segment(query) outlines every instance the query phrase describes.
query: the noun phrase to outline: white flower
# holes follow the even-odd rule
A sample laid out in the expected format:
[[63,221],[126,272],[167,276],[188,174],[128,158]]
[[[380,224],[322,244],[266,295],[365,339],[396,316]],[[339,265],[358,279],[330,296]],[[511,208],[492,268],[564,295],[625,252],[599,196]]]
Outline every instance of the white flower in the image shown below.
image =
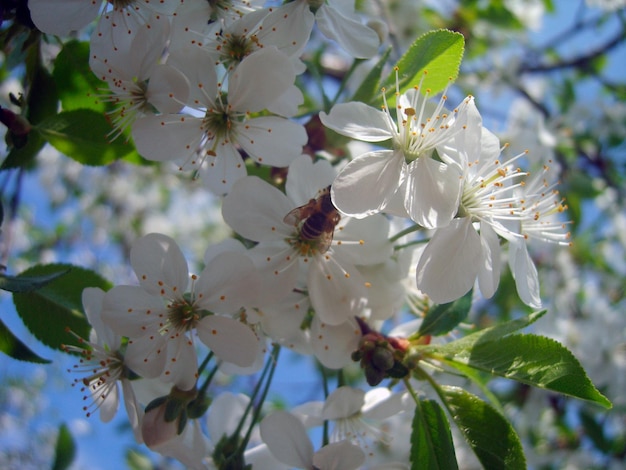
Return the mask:
[[121,384],[127,414],[137,442],[142,443],[140,428],[144,410],[138,405],[131,383],[128,377],[129,373],[121,348],[121,338],[103,323],[101,316],[103,299],[106,293],[98,288],[85,288],[82,294],[82,301],[87,319],[92,328],[89,341],[80,338],[81,347],[65,345],[63,349],[69,352],[77,353],[81,355],[80,365],[74,367],[73,372],[87,374],[84,378],[75,380],[74,384],[83,384],[91,396],[93,401],[91,405],[83,407],[89,417],[92,412],[92,408],[99,409],[100,418],[104,423],[109,421],[116,415],[119,405],[119,385]]
[[[538,274],[527,248],[528,242],[535,240],[567,246],[571,245],[570,234],[567,230],[567,223],[563,219],[563,213],[567,208],[556,187],[557,183],[552,182],[548,179],[551,168],[547,163],[541,171],[531,176],[524,186],[519,187],[517,193],[520,209],[520,215],[519,220],[514,220],[509,227],[512,232],[502,234],[509,242],[509,264],[515,281],[518,294],[523,302],[535,308],[541,308],[541,303]],[[518,235],[514,237],[511,233]]]
[[386,420],[407,410],[406,398],[405,394],[393,393],[387,388],[381,387],[371,389],[367,392],[348,386],[343,386],[338,388],[329,395],[324,403],[318,402],[309,402],[294,408],[293,413],[297,416],[301,416],[306,426],[319,426],[325,421],[335,422],[331,435],[331,442],[349,441],[358,445],[369,454],[374,452],[374,444],[378,442],[386,445],[393,437],[387,434],[382,424]]
[[254,363],[258,350],[258,339],[249,327],[229,316],[216,315],[237,312],[241,307],[254,302],[258,283],[252,262],[243,254],[225,252],[215,257],[198,276],[192,276],[191,293],[185,292],[189,282],[187,263],[180,249],[172,239],[160,234],[149,234],[137,240],[131,248],[131,263],[141,286],[116,286],[104,296],[103,319],[113,330],[130,338],[127,351],[128,363],[133,370],[148,378],[160,376],[165,382],[173,382],[183,391],[193,387],[196,381],[197,361],[192,332],[196,331],[200,339],[221,359],[245,367]]
[[520,180],[526,173],[511,167],[511,163],[522,155],[504,164],[499,160],[500,148],[498,139],[483,127],[480,140],[472,139],[469,133],[460,145],[458,155],[462,168],[462,195],[456,218],[445,227],[437,229],[421,256],[416,269],[417,287],[436,303],[445,303],[458,299],[472,288],[477,278],[481,292],[487,299],[493,295],[498,285],[500,276],[500,242],[498,236],[509,232],[502,223],[519,217],[514,190],[520,184]]
[[222,211],[225,221],[238,233],[248,239],[259,242],[250,252],[258,268],[264,273],[261,306],[267,306],[282,299],[296,288],[303,289],[308,293],[316,313],[325,324],[338,325],[358,314],[367,296],[366,283],[354,265],[376,263],[391,255],[391,247],[387,240],[387,223],[385,219],[376,217],[359,221],[349,218],[335,219],[329,228],[332,232],[323,230],[319,238],[313,238],[303,233],[304,223],[285,222],[285,218],[317,196],[332,181],[334,171],[328,162],[322,161],[312,164],[309,157],[302,156],[290,166],[285,194],[256,177],[248,177],[237,182],[229,195],[224,198]]
[[169,63],[185,71],[192,90],[188,106],[204,116],[200,117],[183,114],[167,114],[142,118],[135,123],[133,135],[139,153],[150,160],[163,161],[176,161],[181,168],[199,168],[202,176],[211,191],[220,195],[226,194],[236,180],[246,175],[246,169],[239,147],[256,162],[278,167],[285,167],[299,154],[308,137],[303,126],[278,116],[251,117],[252,113],[262,111],[277,101],[294,83],[295,75],[288,57],[274,48],[266,48],[258,51],[245,58],[229,77],[227,99],[222,93],[214,67],[208,55],[200,50],[192,49],[169,59]]
[[178,435],[172,435],[172,438],[163,442],[149,447],[154,451],[166,456],[174,458],[183,463],[186,468],[197,470],[204,470],[208,468],[207,459],[210,448],[210,443],[202,431],[198,420],[191,420],[185,427],[182,433]]
[[365,457],[361,449],[347,441],[337,442],[327,445],[315,453],[305,428],[298,418],[286,411],[280,410],[272,413],[262,420],[260,427],[261,437],[277,460],[292,467],[300,468],[308,470],[351,470],[356,469],[364,462]]
[[370,58],[376,54],[380,43],[380,39],[376,31],[363,24],[355,13],[353,3],[337,0],[295,0],[300,9],[296,18],[302,18],[306,15],[310,15],[309,9],[314,12],[316,23],[319,29],[326,37],[335,41],[351,55],[356,58]]
[[163,64],[162,60],[168,39],[169,23],[162,21],[155,21],[142,26],[132,42],[132,46],[129,50],[112,53],[102,41],[91,41],[90,54],[90,68],[102,80],[107,82],[111,91],[110,95],[104,96],[103,100],[111,102],[115,105],[115,110],[109,113],[112,118],[115,128],[112,134],[116,137],[120,134],[139,117],[156,113],[177,113],[182,109],[189,96],[189,85],[185,76],[173,67]]
[[207,38],[219,32],[221,28],[259,9],[263,4],[265,0],[222,0],[218,1],[196,0],[184,0],[176,10],[172,23],[173,28],[172,47],[176,49],[184,45],[202,42]]
[[98,17],[98,13],[102,11],[94,34],[107,37],[112,46],[121,49],[125,49],[140,26],[154,13],[165,15],[171,15],[181,1],[177,0],[166,1],[158,0],[108,0],[104,2],[100,0],[29,0],[28,5],[33,22],[42,32],[62,36],[67,36],[73,31],[82,29]]
[[[215,455],[216,450],[225,450],[224,441],[240,442],[243,436],[252,424],[250,409],[250,399],[246,394],[220,393],[212,402],[207,417],[207,428],[211,441],[211,448],[207,455],[212,455],[214,460],[225,457]],[[252,464],[252,468],[279,470],[288,469],[273,457],[265,444],[260,444],[245,450],[244,455],[245,464]],[[211,468],[224,468],[213,461]]]
[[[345,136],[374,143],[391,140],[393,149],[389,150],[376,150],[357,157],[341,170],[332,187],[333,201],[342,212],[355,217],[363,217],[383,211],[397,198],[403,200],[405,210],[413,220],[424,227],[433,228],[445,226],[455,215],[460,198],[461,182],[456,164],[448,155],[446,149],[458,135],[464,133],[480,136],[481,120],[471,97],[466,98],[459,107],[450,113],[444,110],[445,94],[432,112],[427,112],[427,94],[423,97],[417,87],[398,96],[395,123],[386,103],[382,111],[358,102],[336,104],[328,115],[320,112],[320,118],[325,126]],[[442,161],[431,158],[435,151]]]

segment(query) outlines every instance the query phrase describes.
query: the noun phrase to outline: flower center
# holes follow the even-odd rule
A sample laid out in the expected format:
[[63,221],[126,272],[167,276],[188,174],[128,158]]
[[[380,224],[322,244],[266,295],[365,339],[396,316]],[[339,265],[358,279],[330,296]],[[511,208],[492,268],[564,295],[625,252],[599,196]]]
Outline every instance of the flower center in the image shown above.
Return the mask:
[[201,317],[201,313],[194,304],[189,294],[185,294],[184,298],[176,301],[168,306],[168,324],[178,332],[186,332],[192,330],[197,324]]
[[309,7],[312,12],[314,13],[324,4],[324,0],[308,0]]
[[114,9],[123,9],[131,5],[137,1],[135,0],[108,0],[109,3],[113,5]]
[[202,127],[205,131],[208,139],[216,139],[216,141],[224,141],[231,140],[233,130],[233,114],[229,112],[228,105],[224,103],[225,99],[222,99],[216,108],[207,109],[203,120]]
[[258,39],[256,35],[246,36],[240,36],[228,34],[223,36],[222,44],[219,48],[222,61],[225,65],[229,65],[231,63],[240,63],[245,57],[249,55],[260,47]]

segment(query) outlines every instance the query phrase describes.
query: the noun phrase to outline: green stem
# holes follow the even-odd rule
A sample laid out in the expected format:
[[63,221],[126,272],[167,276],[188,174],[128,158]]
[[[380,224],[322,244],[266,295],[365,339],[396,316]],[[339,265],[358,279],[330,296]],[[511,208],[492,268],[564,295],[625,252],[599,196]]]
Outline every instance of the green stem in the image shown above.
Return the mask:
[[[257,385],[255,388],[253,397],[256,397],[261,385],[264,381],[266,375],[267,375],[267,379],[260,397],[254,409],[251,423],[238,449],[238,454],[243,455],[252,433],[254,425],[258,422],[262,409],[263,404],[266,398],[273,379],[273,375],[276,369],[280,348],[279,344],[275,344],[269,357],[261,377]],[[240,427],[243,423],[246,415],[244,415],[240,423]],[[254,399],[251,399],[250,404],[254,403]],[[238,432],[241,430],[238,427]],[[246,413],[247,415],[248,410],[247,408]]]
[[421,225],[415,224],[401,231],[389,239],[389,243],[393,243],[402,237],[406,235],[417,231],[422,229]]
[[405,248],[409,248],[409,247],[425,243],[426,243],[431,240],[429,239],[426,239],[422,240],[416,240],[402,245],[398,245],[394,246],[394,251],[399,251]]
[[346,72],[332,101],[331,104],[332,105],[336,104],[339,98],[345,89],[347,84],[347,82],[350,77],[356,69],[358,65],[364,61],[363,59],[355,59],[352,64],[348,71]]

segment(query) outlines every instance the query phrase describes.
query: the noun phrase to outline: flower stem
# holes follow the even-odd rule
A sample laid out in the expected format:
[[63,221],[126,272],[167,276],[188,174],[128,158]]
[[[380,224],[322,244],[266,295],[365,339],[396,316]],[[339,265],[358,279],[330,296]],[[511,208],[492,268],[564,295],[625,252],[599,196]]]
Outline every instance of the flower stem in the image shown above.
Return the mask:
[[388,242],[393,243],[402,237],[406,235],[417,231],[422,229],[421,225],[415,224],[401,231],[395,235],[390,238]]

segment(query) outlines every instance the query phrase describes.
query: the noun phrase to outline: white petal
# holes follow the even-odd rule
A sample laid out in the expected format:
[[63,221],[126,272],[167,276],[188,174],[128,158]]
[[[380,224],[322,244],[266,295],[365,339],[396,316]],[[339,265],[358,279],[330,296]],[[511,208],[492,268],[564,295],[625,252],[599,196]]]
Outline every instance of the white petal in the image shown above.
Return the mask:
[[310,10],[307,2],[291,2],[284,3],[279,7],[275,8],[263,21],[263,32],[260,32],[259,36],[264,44],[270,44],[280,48],[279,49],[291,57],[298,56],[306,45],[308,41],[315,22],[315,16]]
[[243,306],[250,306],[255,304],[259,293],[260,281],[257,271],[251,259],[244,253],[226,252],[218,255],[205,267],[196,282],[195,290],[198,306],[212,311],[216,313],[228,313],[235,312]]
[[229,87],[229,105],[235,110],[245,112],[255,112],[265,109],[278,99],[294,84],[295,74],[289,58],[286,54],[273,47],[268,47],[257,51],[246,57],[237,67],[230,78]]
[[336,41],[352,56],[356,58],[369,58],[373,56],[377,53],[380,42],[378,35],[375,31],[360,22],[356,15],[351,15],[334,7],[332,4],[323,4],[316,13],[316,19],[317,25],[325,36]]
[[283,410],[278,410],[265,417],[260,425],[260,432],[262,440],[265,442],[276,459],[286,464],[294,467],[307,469],[311,468],[313,453],[313,448],[305,429],[301,422],[294,416],[288,412]]
[[393,245],[388,242],[389,222],[383,214],[376,214],[363,219],[343,218],[335,231],[333,250],[340,258],[358,266],[382,263],[389,259],[393,252]]
[[421,157],[409,165],[405,198],[405,207],[412,220],[427,228],[438,228],[447,225],[457,212],[459,203],[462,186],[461,174],[453,167],[426,157]]
[[180,332],[180,336],[174,337],[169,337],[167,344],[167,354],[163,370],[160,377],[165,382],[175,384],[178,389],[185,390],[190,390],[195,386],[197,378],[197,357],[193,343],[186,335]]
[[75,31],[84,27],[96,18],[101,6],[101,2],[97,1],[71,0],[28,0],[28,7],[32,19],[37,28],[46,33],[61,36],[67,36],[71,31]]
[[351,102],[334,105],[331,109],[329,114],[320,111],[319,117],[323,124],[330,129],[342,135],[367,142],[380,142],[391,139],[394,133],[390,127],[396,125],[391,123],[384,112],[360,102]]
[[185,76],[175,68],[167,65],[158,65],[151,74],[146,95],[149,102],[161,113],[177,113],[182,109],[189,96],[189,84]]
[[480,238],[482,249],[482,260],[481,265],[478,271],[478,279],[480,291],[485,298],[491,298],[495,292],[498,286],[500,277],[500,260],[501,252],[499,239],[496,233],[489,224],[483,222],[480,226]]
[[197,48],[185,48],[184,50],[178,51],[173,51],[168,58],[167,64],[175,68],[184,73],[190,84],[190,94],[188,104],[195,108],[211,108],[215,107],[215,101],[217,93],[217,78],[214,61],[204,50]]
[[361,336],[361,332],[355,320],[351,319],[340,325],[332,326],[321,322],[317,316],[315,316],[311,326],[311,343],[316,357],[324,366],[333,369],[338,369],[346,366],[352,362],[351,353],[357,349]]
[[217,148],[217,155],[214,157],[208,156],[206,160],[199,170],[201,178],[211,192],[219,197],[229,193],[233,184],[247,175],[247,170],[240,153],[231,143],[225,143]]
[[141,421],[144,415],[144,411],[137,401],[131,381],[127,379],[122,379],[121,382],[124,400],[125,408],[129,422],[132,428],[137,443],[141,444],[143,440],[141,432]]
[[190,158],[196,151],[204,132],[202,128],[202,119],[180,114],[168,114],[156,116],[146,116],[136,120],[132,127],[132,135],[138,151],[144,158],[154,161],[179,161],[183,162]]
[[405,402],[402,393],[392,393],[389,389],[380,387],[368,391],[365,396],[365,403],[361,410],[364,418],[375,420],[383,420],[405,411]]
[[[105,423],[110,422],[116,414],[119,406],[119,392],[118,385],[116,384],[113,386],[105,388],[108,392],[107,395],[103,398],[99,396],[94,396],[98,403],[99,407],[99,412],[100,420]],[[98,392],[102,392],[99,389]]]
[[290,294],[297,285],[300,267],[299,255],[292,248],[282,241],[279,246],[273,244],[269,245],[262,243],[259,244],[249,251],[249,253],[260,272],[261,278],[261,288],[259,302],[259,306],[268,306],[280,301]]
[[364,403],[365,391],[347,386],[342,386],[333,391],[327,398],[322,413],[323,418],[327,420],[334,420],[348,418],[360,412],[360,410]]
[[309,267],[308,283],[309,293],[313,307],[321,320],[330,325],[338,325],[358,314],[363,306],[366,297],[365,282],[356,268],[345,261],[340,264],[329,253],[318,256],[308,262],[314,264]]
[[319,190],[332,184],[337,172],[327,160],[319,160],[314,163],[310,156],[306,155],[300,155],[290,164],[286,183],[285,187],[285,191],[290,200],[294,202],[297,207],[308,203],[310,199],[316,197]]
[[293,85],[286,90],[280,98],[267,107],[268,111],[275,114],[286,117],[292,117],[298,114],[299,108],[304,102],[304,96],[301,90],[297,86]]
[[283,222],[283,218],[295,207],[281,191],[257,177],[247,177],[240,180],[234,185],[230,193],[223,199],[222,214],[226,223],[239,234],[247,239],[261,242],[268,240],[281,240],[294,230]]
[[251,158],[260,163],[277,167],[286,167],[298,156],[302,153],[302,147],[306,144],[308,137],[304,126],[281,117],[268,116],[251,119],[238,126],[238,142]]
[[145,378],[156,378],[160,376],[166,364],[167,352],[167,346],[165,338],[156,333],[155,335],[150,335],[129,340],[127,349],[125,355],[125,363],[132,371]]
[[470,290],[474,284],[481,259],[481,241],[468,217],[455,219],[446,227],[436,231],[423,253],[417,265],[417,287],[426,294],[436,303],[446,303],[458,299]]
[[103,321],[101,314],[105,293],[101,288],[87,287],[82,292],[82,303],[88,322],[92,327],[97,339],[97,344],[102,345],[106,345],[112,352],[120,348],[121,340],[120,336],[115,334]]
[[353,444],[346,440],[328,444],[315,453],[313,457],[313,462],[314,468],[321,470],[354,470],[360,467],[365,461],[365,455],[359,446]]
[[332,185],[331,194],[334,205],[345,214],[360,218],[380,212],[391,199],[402,182],[401,178],[404,161],[402,156],[391,151],[382,150],[365,154],[349,163],[339,174]]
[[258,339],[249,327],[240,322],[228,317],[212,315],[201,320],[197,327],[197,332],[200,339],[207,346],[221,359],[225,361],[230,362],[242,367],[247,367],[254,363],[258,350]]
[[228,238],[217,243],[209,245],[204,255],[204,261],[205,265],[209,264],[212,260],[220,254],[226,252],[232,252],[245,253],[247,250],[240,240],[233,238]]
[[[249,396],[242,394],[234,394],[230,392],[225,392],[218,395],[213,401],[209,410],[207,421],[207,426],[209,435],[213,442],[218,442],[224,435],[229,436],[236,432],[239,424],[250,401]],[[250,420],[249,414],[244,428],[248,427]]]
[[528,252],[526,244],[523,240],[514,239],[509,240],[509,262],[514,279],[515,279],[517,291],[520,298],[525,304],[535,308],[541,308],[542,304],[541,300],[538,273],[533,261]]
[[163,296],[169,299],[182,297],[188,287],[189,277],[187,262],[182,252],[174,240],[164,234],[152,233],[136,240],[133,244],[130,251],[130,261],[142,287],[151,294],[157,296]]
[[162,298],[151,295],[139,286],[116,286],[105,294],[102,306],[101,320],[118,335],[134,338],[141,337],[148,333],[153,333],[159,323],[163,322],[167,313]]

